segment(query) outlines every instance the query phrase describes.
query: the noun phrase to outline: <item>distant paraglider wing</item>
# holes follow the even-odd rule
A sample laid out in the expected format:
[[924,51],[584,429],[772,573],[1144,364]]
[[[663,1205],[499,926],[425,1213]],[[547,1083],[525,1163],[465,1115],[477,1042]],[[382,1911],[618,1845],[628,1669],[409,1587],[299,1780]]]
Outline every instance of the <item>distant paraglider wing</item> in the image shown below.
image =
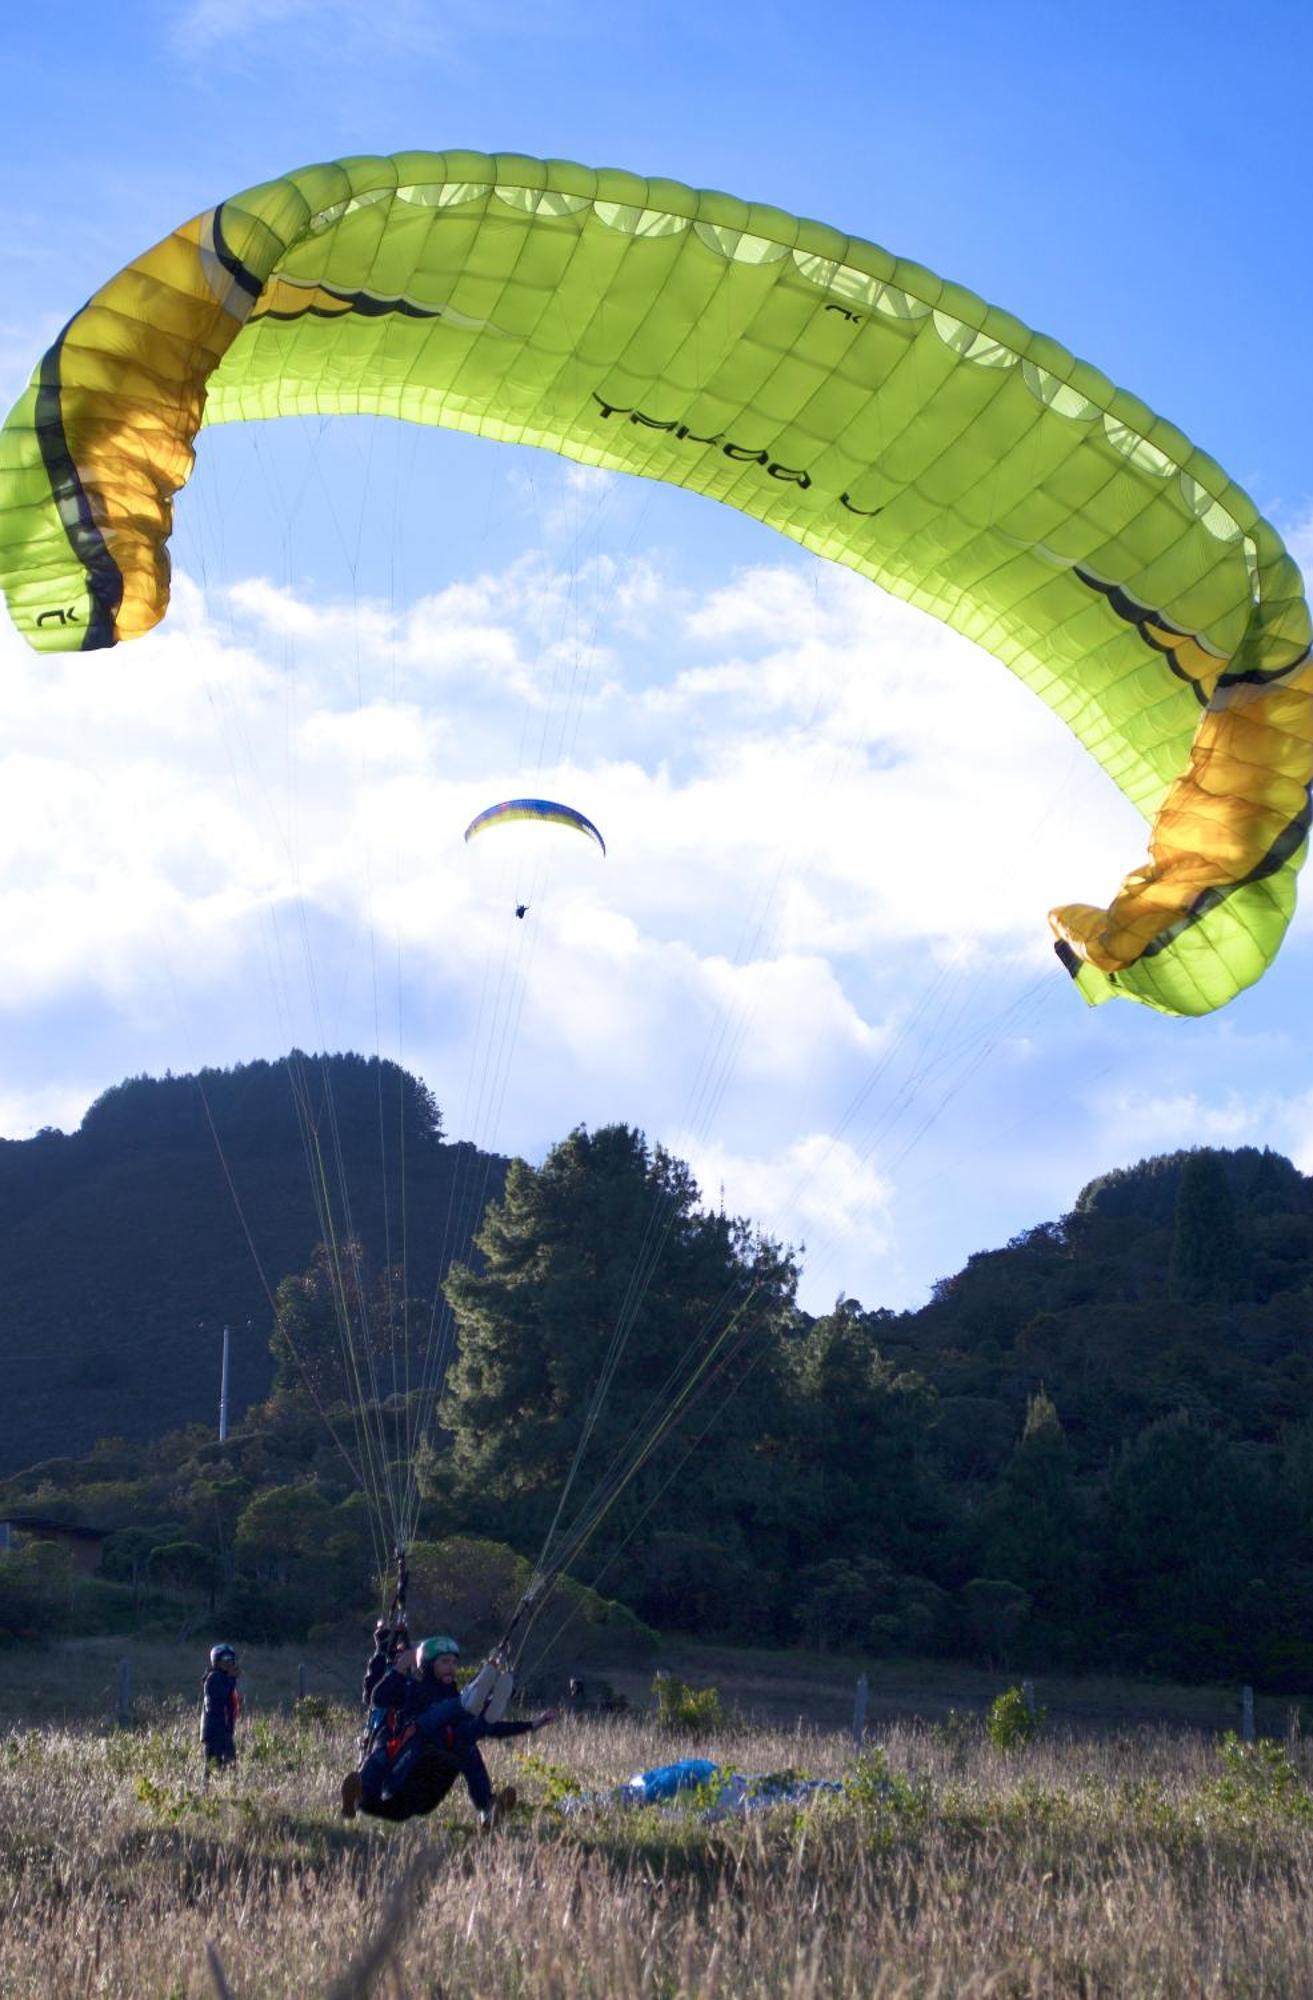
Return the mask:
[[720,194],[562,162],[462,153],[356,158],[300,170],[224,201],[183,226],[104,286],[63,330],[0,434],[0,573],[18,629],[38,649],[91,649],[146,632],[166,609],[172,495],[186,481],[200,424],[297,413],[376,412],[551,448],[582,463],[671,481],[732,505],[928,611],[993,652],[1065,720],[1152,825],[1149,856],[1105,908],[1073,903],[1051,913],[1059,951],[1092,1001],[1120,993],[1172,1014],[1204,1014],[1261,976],[1285,934],[1307,845],[1313,730],[1309,612],[1297,566],[1249,497],[1179,432],[1054,342],[929,271],[816,223]]
[[522,798],[509,800],[487,808],[473,819],[465,830],[464,839],[468,843],[472,837],[492,826],[516,821],[535,820],[555,823],[571,827],[593,839],[605,856],[606,844],[598,828],[584,815],[570,806],[545,799]]

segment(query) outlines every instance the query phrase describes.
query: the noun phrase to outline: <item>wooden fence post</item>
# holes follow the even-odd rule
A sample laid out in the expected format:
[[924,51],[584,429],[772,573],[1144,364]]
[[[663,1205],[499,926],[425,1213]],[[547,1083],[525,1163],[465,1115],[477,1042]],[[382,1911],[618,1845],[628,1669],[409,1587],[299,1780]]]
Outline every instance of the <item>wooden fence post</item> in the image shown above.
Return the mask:
[[1036,1715],[1036,1703],[1034,1682],[1030,1679],[1024,1679],[1022,1683],[1022,1693],[1024,1706],[1029,1717],[1033,1720]]
[[299,1663],[296,1672],[296,1697],[298,1701],[304,1698],[306,1694],[306,1667],[304,1663]]
[[865,1732],[869,1690],[867,1676],[863,1673],[858,1679],[856,1684],[852,1728],[852,1734],[854,1747],[859,1753],[862,1747]]
[[1254,1695],[1253,1686],[1246,1684],[1241,1689],[1241,1733],[1243,1742],[1252,1743],[1255,1739]]

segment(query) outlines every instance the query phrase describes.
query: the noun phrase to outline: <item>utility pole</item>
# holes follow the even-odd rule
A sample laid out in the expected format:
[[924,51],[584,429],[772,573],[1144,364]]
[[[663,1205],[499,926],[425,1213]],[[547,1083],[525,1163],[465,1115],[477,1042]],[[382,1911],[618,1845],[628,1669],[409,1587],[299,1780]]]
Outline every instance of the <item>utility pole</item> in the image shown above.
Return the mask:
[[226,1323],[223,1328],[218,1437],[220,1442],[226,1442],[228,1434],[230,1350],[230,1328]]

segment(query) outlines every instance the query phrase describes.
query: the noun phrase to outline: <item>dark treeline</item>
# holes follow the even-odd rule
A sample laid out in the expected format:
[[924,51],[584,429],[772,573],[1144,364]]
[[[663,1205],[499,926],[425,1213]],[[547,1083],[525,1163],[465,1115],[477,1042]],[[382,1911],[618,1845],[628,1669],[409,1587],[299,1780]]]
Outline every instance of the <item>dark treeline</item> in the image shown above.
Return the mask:
[[[485,1215],[473,1255],[446,1278],[457,1346],[436,1416],[417,1445],[422,1538],[489,1537],[534,1561],[569,1489],[559,1528],[600,1515],[571,1572],[653,1625],[751,1641],[960,1656],[993,1663],[1243,1679],[1298,1692],[1313,1679],[1313,1185],[1272,1152],[1198,1150],[1149,1161],[1090,1184],[1069,1216],[974,1258],[916,1313],[870,1311],[847,1297],[819,1319],[797,1309],[793,1258],[741,1221],[704,1209],[685,1166],[626,1127],[572,1133],[537,1170],[515,1161]],[[271,1394],[224,1447],[197,1427],[150,1449],[117,1439],[9,1481],[0,1505],[113,1529],[104,1568],[121,1582],[204,1577],[235,1632],[304,1629],[370,1597],[369,1513],[323,1419],[345,1420],[352,1389],[323,1253],[281,1283],[271,1336]],[[399,1392],[387,1399],[388,1454],[404,1460],[415,1403]],[[396,1312],[371,1317],[380,1365],[394,1359]],[[368,1283],[397,1300],[400,1280],[377,1269]]]
[[973,1259],[918,1312],[896,1315],[844,1299],[818,1320],[795,1311],[789,1260],[725,1218],[700,1213],[677,1164],[649,1156],[632,1133],[575,1134],[536,1174],[516,1166],[480,1237],[483,1267],[449,1281],[462,1345],[444,1410],[451,1445],[433,1456],[429,1488],[462,1518],[530,1545],[551,1513],[584,1391],[614,1315],[592,1307],[626,1282],[661,1182],[679,1259],[635,1319],[627,1385],[589,1451],[595,1469],[611,1462],[619,1434],[690,1327],[699,1339],[711,1295],[749,1301],[735,1393],[667,1487],[671,1469],[717,1400],[713,1389],[599,1526],[589,1557],[612,1590],[653,1623],[813,1643],[1208,1677],[1233,1674],[1281,1687],[1313,1679],[1313,1400],[1313,1186],[1273,1153],[1191,1151],[1111,1175],[1084,1190],[1072,1215]]

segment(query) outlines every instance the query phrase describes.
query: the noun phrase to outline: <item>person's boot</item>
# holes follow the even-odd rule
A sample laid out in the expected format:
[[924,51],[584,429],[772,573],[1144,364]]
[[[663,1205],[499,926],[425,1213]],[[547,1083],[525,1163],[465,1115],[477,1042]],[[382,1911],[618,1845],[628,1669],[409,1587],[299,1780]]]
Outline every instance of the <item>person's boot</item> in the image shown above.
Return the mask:
[[355,1817],[361,1802],[362,1790],[362,1781],[359,1771],[352,1771],[343,1779],[341,1787],[341,1811],[342,1817],[349,1820]]
[[517,1792],[515,1786],[507,1786],[495,1794],[491,1805],[480,1814],[480,1828],[484,1833],[492,1832],[504,1817],[508,1815],[517,1802]]

